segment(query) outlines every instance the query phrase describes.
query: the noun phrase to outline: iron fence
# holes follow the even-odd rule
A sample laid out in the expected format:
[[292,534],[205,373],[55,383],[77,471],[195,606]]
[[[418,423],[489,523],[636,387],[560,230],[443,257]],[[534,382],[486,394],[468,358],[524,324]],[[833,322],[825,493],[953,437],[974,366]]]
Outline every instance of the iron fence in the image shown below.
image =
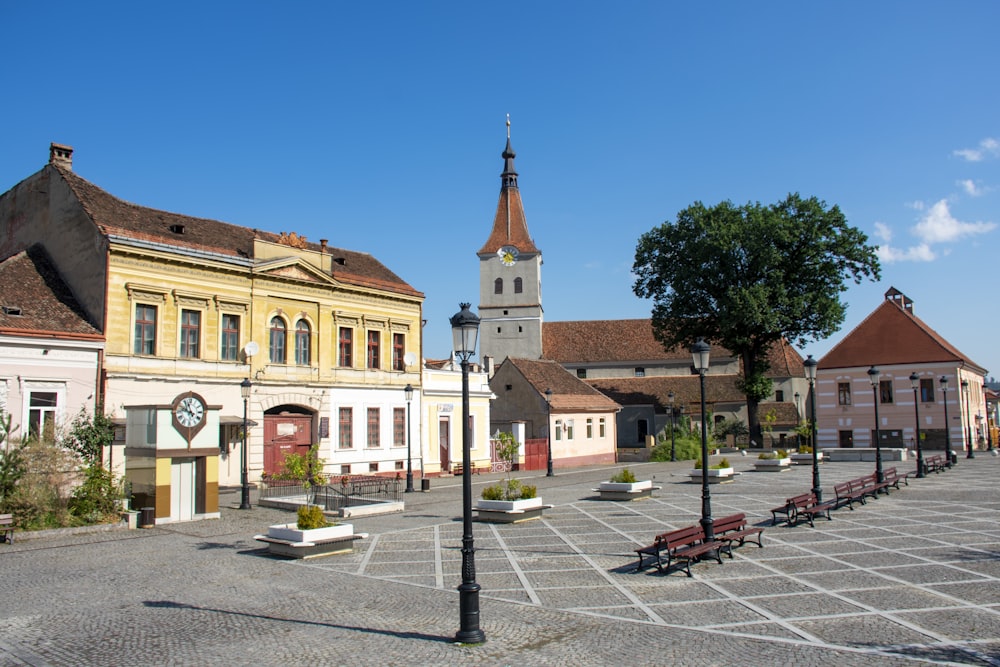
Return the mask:
[[271,480],[261,492],[261,499],[290,499],[302,496],[304,503],[317,505],[328,511],[336,511],[346,507],[351,507],[401,501],[401,479],[373,476],[345,476],[336,478],[329,484],[304,488],[300,482],[293,480]]

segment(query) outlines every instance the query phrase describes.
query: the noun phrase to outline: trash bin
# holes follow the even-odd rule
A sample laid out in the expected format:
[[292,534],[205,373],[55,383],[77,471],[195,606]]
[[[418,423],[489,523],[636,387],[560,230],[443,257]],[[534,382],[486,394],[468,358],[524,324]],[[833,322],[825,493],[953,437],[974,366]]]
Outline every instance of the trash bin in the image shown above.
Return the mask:
[[155,507],[143,507],[140,509],[139,528],[149,528],[155,526]]
[[430,479],[428,478],[421,478],[421,491],[425,492],[430,490]]
[[957,460],[958,460],[957,454],[955,450],[950,450],[949,453],[949,461],[950,465],[954,465],[957,464]]

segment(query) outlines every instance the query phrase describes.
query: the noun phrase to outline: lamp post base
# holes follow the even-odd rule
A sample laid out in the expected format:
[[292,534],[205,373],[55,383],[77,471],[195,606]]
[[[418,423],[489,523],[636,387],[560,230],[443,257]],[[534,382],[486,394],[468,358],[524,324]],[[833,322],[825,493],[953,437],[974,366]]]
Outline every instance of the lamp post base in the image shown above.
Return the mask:
[[485,642],[485,634],[479,626],[480,615],[478,594],[481,588],[477,582],[464,582],[458,588],[460,596],[460,629],[454,638],[457,643],[470,644],[476,644]]

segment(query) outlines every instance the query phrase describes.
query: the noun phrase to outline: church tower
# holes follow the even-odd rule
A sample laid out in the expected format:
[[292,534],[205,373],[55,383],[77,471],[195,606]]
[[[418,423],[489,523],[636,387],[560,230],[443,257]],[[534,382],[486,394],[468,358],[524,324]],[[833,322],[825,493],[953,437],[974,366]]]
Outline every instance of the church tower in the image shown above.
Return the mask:
[[480,263],[480,352],[483,357],[490,356],[498,366],[506,357],[537,359],[542,357],[542,331],[541,276],[542,255],[529,235],[514,166],[515,153],[511,147],[510,134],[510,120],[507,116],[507,143],[502,155],[504,162],[499,199],[491,232],[485,244],[478,252]]

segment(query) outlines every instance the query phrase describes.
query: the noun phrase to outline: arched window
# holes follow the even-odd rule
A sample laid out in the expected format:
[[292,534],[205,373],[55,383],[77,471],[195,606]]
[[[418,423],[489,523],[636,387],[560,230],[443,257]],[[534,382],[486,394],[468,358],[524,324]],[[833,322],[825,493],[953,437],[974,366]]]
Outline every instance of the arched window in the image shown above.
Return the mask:
[[494,282],[494,294],[503,294],[503,282],[502,278],[497,278]]
[[311,330],[309,324],[304,320],[299,320],[296,325],[295,344],[295,361],[297,365],[309,366],[310,362],[310,338]]
[[270,323],[270,333],[269,356],[270,362],[284,364],[286,361],[286,325],[280,317],[274,316]]
[[519,294],[523,292],[523,282],[521,277],[516,277],[514,280],[514,292]]

